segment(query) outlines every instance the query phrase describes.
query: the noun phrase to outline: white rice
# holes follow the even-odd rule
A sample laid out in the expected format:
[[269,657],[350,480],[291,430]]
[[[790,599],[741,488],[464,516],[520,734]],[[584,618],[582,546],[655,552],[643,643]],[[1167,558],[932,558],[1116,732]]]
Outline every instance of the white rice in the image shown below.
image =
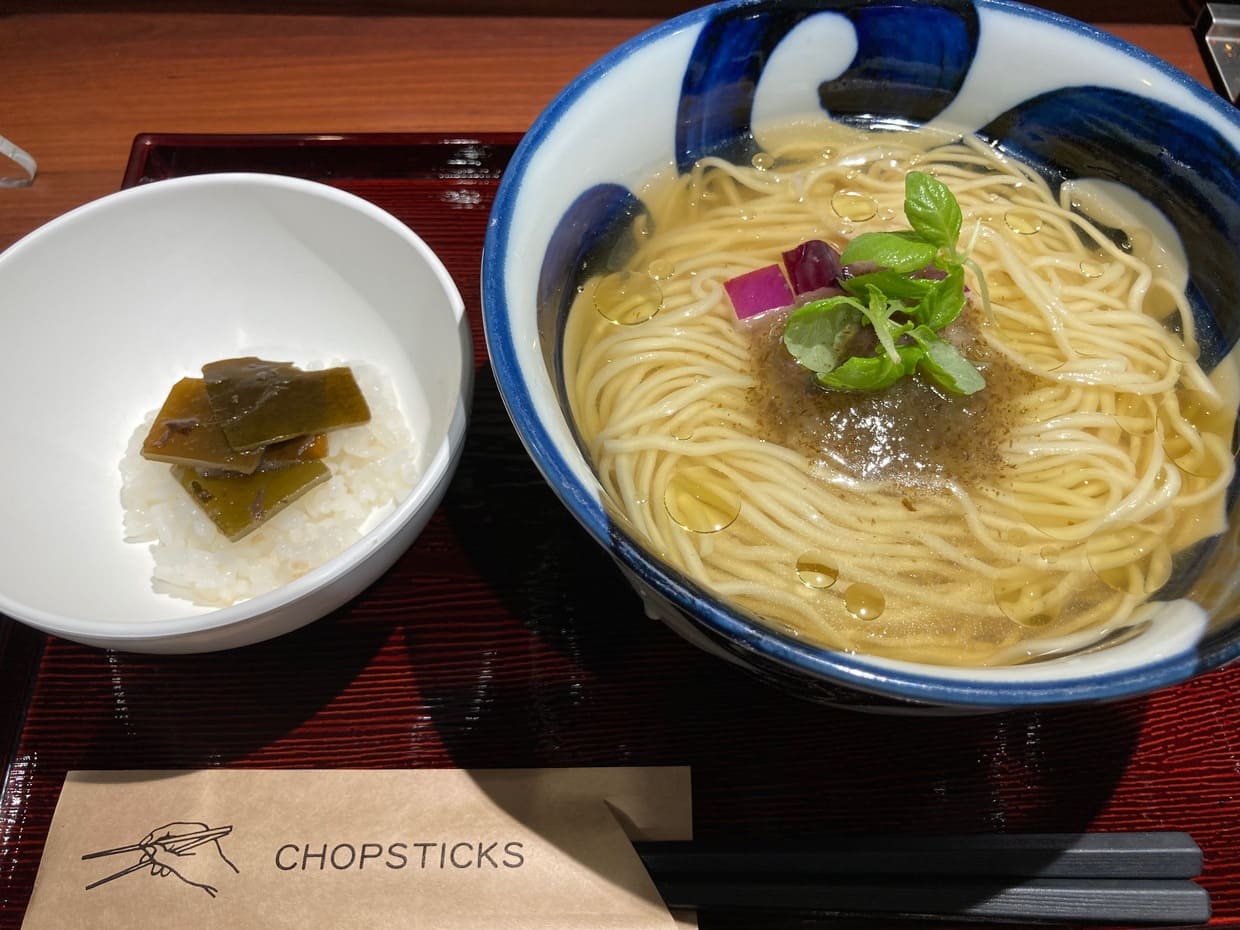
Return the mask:
[[229,542],[172,476],[170,465],[143,459],[140,449],[158,411],[153,410],[133,435],[121,464],[125,539],[135,543],[149,543],[154,562],[153,590],[208,606],[227,606],[281,586],[325,563],[357,540],[396,506],[412,489],[421,471],[411,434],[391,386],[370,366],[351,364],[354,375],[370,407],[371,419],[367,424],[329,433],[329,451],[324,463],[330,468],[331,478],[299,498],[259,528],[236,542]]

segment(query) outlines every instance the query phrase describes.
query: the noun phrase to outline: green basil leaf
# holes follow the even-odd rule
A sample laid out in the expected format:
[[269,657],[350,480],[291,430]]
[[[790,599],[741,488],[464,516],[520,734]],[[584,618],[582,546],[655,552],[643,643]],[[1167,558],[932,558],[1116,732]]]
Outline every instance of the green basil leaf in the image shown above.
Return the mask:
[[971,395],[986,386],[983,376],[953,345],[925,326],[917,326],[909,334],[923,350],[924,354],[918,363],[918,369],[933,382],[952,394]]
[[861,312],[875,331],[877,337],[889,360],[894,364],[898,363],[899,356],[894,341],[908,329],[892,322],[890,318],[895,312],[903,312],[906,308],[901,302],[889,300],[879,289],[870,286],[867,290],[868,298],[868,306],[862,307]]
[[860,297],[867,297],[869,287],[876,287],[890,298],[904,300],[921,301],[936,283],[933,279],[913,278],[901,273],[885,270],[874,272],[842,279],[839,284],[845,291]]
[[790,353],[802,366],[819,373],[832,370],[840,364],[840,354],[847,343],[859,330],[863,316],[859,302],[849,297],[832,297],[805,304],[790,314],[785,324],[783,343]]
[[924,240],[914,232],[905,230],[893,232],[863,233],[852,240],[845,248],[841,256],[841,262],[846,265],[858,262],[870,262],[895,272],[910,272],[918,270],[931,263],[937,255],[937,246]]
[[821,386],[834,390],[879,390],[890,386],[915,370],[924,351],[918,346],[900,346],[899,351],[899,363],[894,363],[885,355],[870,357],[854,356],[832,371],[818,374],[817,380]]
[[964,276],[961,266],[953,266],[948,272],[947,277],[934,282],[913,312],[914,317],[921,323],[930,329],[936,331],[940,330],[956,319],[964,307]]
[[905,179],[905,213],[913,229],[927,242],[954,252],[961,233],[962,215],[958,202],[950,190],[940,181],[930,175],[920,171],[909,171]]

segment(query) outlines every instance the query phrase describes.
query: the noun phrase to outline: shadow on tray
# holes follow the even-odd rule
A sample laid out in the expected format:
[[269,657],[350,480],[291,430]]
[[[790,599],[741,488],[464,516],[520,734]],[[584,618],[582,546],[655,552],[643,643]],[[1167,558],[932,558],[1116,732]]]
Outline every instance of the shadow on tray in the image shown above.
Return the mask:
[[435,665],[446,634],[437,620],[406,622],[403,635],[424,699],[453,763],[459,767],[606,765],[690,765],[693,770],[695,815],[703,836],[715,829],[741,833],[1064,831],[1083,830],[1104,807],[1131,754],[1141,725],[1143,703],[945,718],[863,714],[794,698],[689,645],[643,613],[639,601],[610,560],[553,495],[521,445],[502,408],[488,370],[479,373],[467,451],[443,511],[477,576],[489,580],[474,615],[460,618],[480,647],[472,658],[455,651],[450,670]]

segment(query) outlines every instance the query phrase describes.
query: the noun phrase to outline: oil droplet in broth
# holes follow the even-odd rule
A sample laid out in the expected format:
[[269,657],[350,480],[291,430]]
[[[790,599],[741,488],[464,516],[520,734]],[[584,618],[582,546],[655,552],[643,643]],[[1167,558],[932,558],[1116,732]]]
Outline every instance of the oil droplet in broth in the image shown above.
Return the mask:
[[651,319],[662,309],[663,293],[657,282],[650,275],[627,271],[622,271],[606,275],[596,285],[593,298],[596,310],[606,319],[619,325],[635,325]]
[[1079,269],[1082,276],[1088,279],[1094,279],[1102,277],[1106,271],[1106,265],[1096,261],[1088,259],[1082,259],[1079,264]]
[[1209,430],[1219,413],[1219,401],[1209,395],[1195,390],[1182,390],[1177,392],[1174,399],[1168,398],[1160,405],[1158,413],[1167,455],[1182,472],[1197,478],[1212,480],[1220,477],[1226,465],[1217,454],[1211,454],[1211,449],[1202,438],[1202,428]]
[[1135,524],[1124,524],[1093,535],[1086,543],[1086,558],[1092,571],[1105,584],[1115,590],[1135,595],[1153,594],[1169,580],[1171,572],[1171,553],[1161,533]]
[[692,439],[699,419],[692,408],[685,408],[671,414],[671,418],[667,420],[667,428],[673,439],[687,440]]
[[1155,432],[1158,422],[1157,411],[1153,400],[1143,395],[1131,394],[1119,394],[1116,401],[1114,417],[1121,430],[1133,436],[1148,436]]
[[728,475],[711,466],[696,465],[679,468],[670,478],[664,494],[664,502],[668,513],[677,524],[687,531],[698,533],[712,533],[721,531],[733,523],[741,512],[741,495],[738,486]]
[[695,433],[694,419],[685,417],[674,417],[669,423],[669,429],[670,433],[675,440],[686,441],[692,439]]
[[752,156],[751,161],[751,165],[756,169],[760,171],[765,171],[773,167],[775,163],[775,156],[767,152],[759,151]]
[[882,614],[886,607],[885,598],[881,590],[875,586],[867,583],[856,583],[849,586],[845,593],[845,606],[849,613],[858,620],[867,621],[876,619]]
[[652,261],[649,265],[647,271],[651,278],[657,280],[664,280],[673,276],[675,272],[674,264],[668,259],[659,258]]
[[995,602],[1001,612],[1012,621],[1028,628],[1043,628],[1054,622],[1058,613],[1057,607],[1046,599],[1046,583],[1044,577],[1022,576],[1000,578],[995,582],[994,591]]
[[796,564],[796,574],[801,583],[810,588],[817,589],[827,589],[834,585],[838,579],[839,569],[835,561],[829,554],[819,551],[808,551],[799,557]]
[[1033,235],[1039,232],[1042,227],[1041,219],[1031,211],[1019,209],[1012,209],[1005,212],[1004,221],[1008,228],[1021,235]]
[[841,191],[834,194],[831,201],[832,208],[836,214],[842,218],[854,221],[864,221],[872,218],[877,214],[878,206],[874,200],[868,196],[860,193],[848,191]]

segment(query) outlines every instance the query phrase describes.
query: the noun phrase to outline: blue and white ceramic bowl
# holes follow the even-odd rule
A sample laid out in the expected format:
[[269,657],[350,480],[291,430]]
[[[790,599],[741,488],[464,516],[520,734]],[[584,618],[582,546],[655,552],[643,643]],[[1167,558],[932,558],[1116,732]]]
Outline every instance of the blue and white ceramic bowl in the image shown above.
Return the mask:
[[694,642],[804,695],[876,705],[905,703],[966,708],[1006,708],[1115,699],[1170,685],[1240,656],[1235,509],[1230,532],[1213,541],[1195,569],[1216,594],[1204,610],[1179,600],[1158,612],[1157,620],[1124,642],[1030,665],[996,669],[957,669],[834,653],[785,636],[704,591],[661,562],[609,518],[599,485],[574,436],[562,386],[559,343],[580,263],[614,231],[654,166],[671,161],[684,168],[706,153],[748,163],[764,127],[813,114],[878,125],[942,125],[974,130],[1056,177],[1113,179],[1133,189],[1161,210],[1181,237],[1190,267],[1190,296],[1204,333],[1203,360],[1208,369],[1232,350],[1240,327],[1240,114],[1218,96],[1148,54],[1074,20],[1004,0],[729,0],[668,21],[611,52],[567,87],[540,116],[517,151],[498,193],[484,253],[483,287],[485,331],[498,383],[517,430],[551,486],[594,538],[611,552],[651,613]]

